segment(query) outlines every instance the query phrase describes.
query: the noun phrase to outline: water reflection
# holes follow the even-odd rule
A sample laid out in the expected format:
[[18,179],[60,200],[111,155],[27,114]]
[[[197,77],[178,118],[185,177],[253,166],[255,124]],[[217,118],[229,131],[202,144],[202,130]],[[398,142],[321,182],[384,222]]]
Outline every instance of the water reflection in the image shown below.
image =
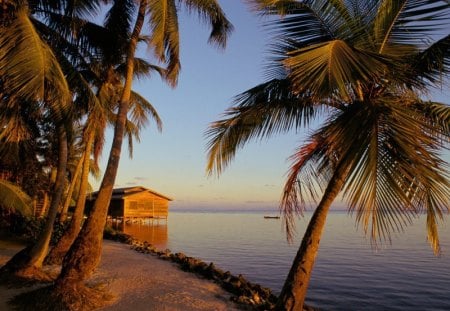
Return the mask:
[[146,241],[151,244],[160,249],[164,249],[167,248],[168,242],[168,226],[166,220],[154,219],[148,219],[144,221],[130,222],[114,221],[110,222],[110,226],[115,229],[123,232],[127,234],[131,235],[137,239],[142,241]]

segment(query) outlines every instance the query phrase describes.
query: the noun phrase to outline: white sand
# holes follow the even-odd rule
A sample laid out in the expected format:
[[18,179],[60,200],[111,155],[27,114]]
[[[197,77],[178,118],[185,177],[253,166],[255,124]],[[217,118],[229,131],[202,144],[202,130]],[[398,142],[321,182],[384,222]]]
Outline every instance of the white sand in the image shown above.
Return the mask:
[[[128,245],[105,240],[103,246],[102,260],[100,265],[90,282],[98,282],[106,284],[106,288],[116,297],[110,304],[101,310],[121,310],[126,311],[159,310],[239,310],[229,299],[230,295],[213,282],[199,277],[193,274],[182,271],[174,264],[157,258],[151,255],[142,254],[132,250]],[[17,290],[0,287],[0,311],[12,310],[5,302],[15,295],[30,288]],[[4,264],[18,249],[9,247],[8,248],[0,247],[0,265]]]

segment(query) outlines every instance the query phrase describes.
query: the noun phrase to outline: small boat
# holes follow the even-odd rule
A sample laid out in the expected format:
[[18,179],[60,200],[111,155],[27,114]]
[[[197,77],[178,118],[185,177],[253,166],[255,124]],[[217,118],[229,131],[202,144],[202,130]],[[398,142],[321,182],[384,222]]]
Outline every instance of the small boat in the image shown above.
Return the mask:
[[265,219],[280,219],[280,216],[264,216]]

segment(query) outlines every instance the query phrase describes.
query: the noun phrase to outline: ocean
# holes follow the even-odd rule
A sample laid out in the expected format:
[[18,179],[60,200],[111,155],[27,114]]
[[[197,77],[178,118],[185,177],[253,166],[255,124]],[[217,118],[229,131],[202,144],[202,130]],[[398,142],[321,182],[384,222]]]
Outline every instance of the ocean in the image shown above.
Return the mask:
[[[334,211],[329,214],[309,288],[307,298],[307,303],[325,310],[450,310],[450,225],[447,220],[439,229],[443,253],[440,257],[435,257],[426,239],[425,216],[420,217],[402,233],[393,236],[391,243],[386,242],[376,247],[364,235],[362,229],[357,229],[354,219],[344,212]],[[267,212],[170,212],[168,220],[156,220],[141,224],[124,224],[123,231],[148,242],[161,249],[169,249],[173,252],[182,252],[189,256],[197,257],[207,262],[213,262],[224,271],[229,271],[235,275],[242,274],[250,281],[272,289],[275,294],[279,293],[297,250],[311,214],[307,214],[297,221],[297,235],[292,244],[287,243],[282,219],[264,219],[264,215],[272,215]]]

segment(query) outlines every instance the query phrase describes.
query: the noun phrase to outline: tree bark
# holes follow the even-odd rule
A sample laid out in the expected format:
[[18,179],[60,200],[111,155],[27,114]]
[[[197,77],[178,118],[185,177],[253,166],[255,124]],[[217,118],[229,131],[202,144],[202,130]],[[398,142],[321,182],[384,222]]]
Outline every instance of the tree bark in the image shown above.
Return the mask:
[[29,264],[39,268],[42,267],[43,262],[47,254],[51,237],[53,231],[53,227],[59,207],[64,188],[68,153],[67,138],[64,125],[60,124],[58,127],[59,155],[57,172],[54,190],[50,205],[46,223],[43,231],[35,246],[32,249],[30,253],[31,259]]
[[46,263],[51,264],[59,264],[62,262],[63,258],[76,238],[80,231],[84,213],[86,197],[88,186],[88,180],[90,169],[90,157],[95,133],[92,131],[89,135],[86,143],[84,155],[80,161],[82,165],[82,171],[78,198],[74,212],[69,226],[59,241],[51,250],[46,259]]
[[318,206],[314,212],[304,235],[300,246],[277,302],[276,310],[302,310],[306,296],[308,287],[316,257],[318,253],[321,236],[325,225],[328,212],[331,205],[343,186],[349,170],[349,165],[341,163],[334,173]]
[[82,157],[78,162],[70,184],[67,193],[60,215],[59,220],[60,223],[64,223],[67,219],[68,208],[69,208],[75,186],[77,184],[77,180],[81,170],[82,170],[83,161]]
[[66,255],[63,262],[61,273],[55,283],[55,291],[73,291],[77,289],[86,278],[90,276],[100,261],[103,233],[108,209],[118,168],[120,157],[131,91],[134,68],[134,60],[138,39],[143,25],[147,4],[147,0],[141,0],[139,8],[138,15],[130,41],[127,55],[125,84],[119,105],[118,115],[116,120],[113,141],[105,173],[95,202],[91,213],[85,223],[80,233]]

